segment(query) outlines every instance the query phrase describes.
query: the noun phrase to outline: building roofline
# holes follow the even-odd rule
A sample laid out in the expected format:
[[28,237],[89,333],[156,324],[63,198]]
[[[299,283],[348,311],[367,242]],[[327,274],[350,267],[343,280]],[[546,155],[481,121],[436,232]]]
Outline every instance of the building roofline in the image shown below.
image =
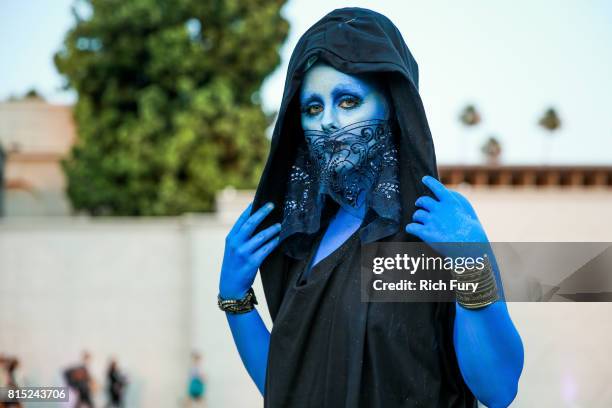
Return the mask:
[[593,186],[606,187],[612,187],[612,166],[599,165],[441,165],[438,167],[440,180],[445,184],[453,185],[462,184],[468,184],[478,186],[555,186],[559,187],[574,186],[582,186],[589,187]]

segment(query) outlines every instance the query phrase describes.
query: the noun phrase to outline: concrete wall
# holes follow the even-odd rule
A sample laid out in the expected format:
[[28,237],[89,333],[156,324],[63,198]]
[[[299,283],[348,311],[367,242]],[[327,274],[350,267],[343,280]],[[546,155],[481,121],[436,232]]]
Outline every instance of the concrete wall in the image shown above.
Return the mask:
[[31,384],[42,385],[60,384],[60,368],[75,362],[84,347],[93,353],[93,370],[101,383],[108,357],[114,354],[128,371],[133,385],[130,389],[130,399],[134,406],[175,406],[184,385],[189,351],[191,298],[187,295],[191,287],[185,254],[184,235],[180,222],[151,222],[117,221],[92,223],[74,218],[54,221],[24,221],[2,226],[0,237],[0,350],[19,356],[22,363],[22,373]]
[[[93,353],[93,372],[101,382],[108,356],[115,355],[132,380],[128,396],[131,407],[180,407],[186,389],[190,350],[197,349],[204,353],[204,368],[208,376],[209,407],[260,407],[262,400],[239,360],[223,315],[215,306],[225,236],[235,218],[249,200],[250,194],[231,192],[221,197],[223,212],[217,216],[191,216],[163,219],[12,218],[0,222],[0,351],[21,357],[23,374],[32,385],[52,385],[60,383],[59,369],[75,361],[84,347]],[[512,316],[523,337],[527,361],[514,407],[607,407],[612,405],[612,368],[605,358],[612,340],[612,305],[605,303],[587,304],[565,303],[544,304],[514,303],[509,305]],[[463,190],[473,203],[492,241],[612,241],[612,190]],[[259,280],[255,288],[262,303],[259,309],[266,322],[270,324]]]
[[[525,350],[525,363],[517,397],[512,407],[612,407],[612,367],[609,363],[609,346],[612,342],[612,303],[524,303],[516,302],[508,304],[512,318],[522,337]],[[491,241],[504,242],[612,242],[612,191],[608,189],[565,188],[475,189],[458,189],[472,202]]]
[[72,218],[48,219],[15,219],[4,222],[0,228],[0,351],[21,358],[23,377],[31,385],[60,385],[60,369],[78,360],[82,349],[89,349],[93,355],[92,368],[97,379],[102,385],[108,357],[115,355],[130,377],[129,406],[148,407],[179,407],[185,394],[191,349],[204,352],[204,366],[209,378],[210,406],[225,407],[232,403],[246,407],[260,405],[258,392],[246,375],[236,354],[223,315],[216,307],[218,274],[226,227],[206,217],[162,219],[117,219],[95,220]]

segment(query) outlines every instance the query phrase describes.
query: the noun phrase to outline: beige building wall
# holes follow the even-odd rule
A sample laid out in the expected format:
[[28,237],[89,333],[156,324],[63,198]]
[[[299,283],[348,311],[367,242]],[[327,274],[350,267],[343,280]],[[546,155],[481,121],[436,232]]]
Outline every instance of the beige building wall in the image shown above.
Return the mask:
[[[208,376],[209,407],[262,407],[262,399],[245,371],[235,350],[224,316],[215,305],[225,237],[236,217],[252,199],[252,193],[228,191],[220,197],[220,206],[224,211],[216,216],[192,216],[162,219],[108,218],[7,219],[0,224],[0,352],[15,354],[22,359],[23,374],[31,385],[55,385],[60,381],[59,369],[76,360],[84,347],[92,351],[94,374],[101,381],[108,356],[115,354],[132,380],[128,393],[129,407],[179,407],[186,391],[189,352],[196,348],[204,353],[204,367]],[[612,368],[607,359],[612,338],[612,305],[605,303],[513,303],[508,306],[524,341],[526,361],[518,396],[512,407],[612,407]],[[472,189],[463,191],[473,203],[492,241],[612,241],[612,191],[591,189],[537,190]],[[259,309],[266,323],[271,325],[259,280],[254,287],[261,301]]]
[[37,98],[28,98],[21,100],[0,103],[0,143],[8,154],[5,172],[5,216],[42,215],[67,215],[70,211],[70,206],[65,196],[66,181],[59,161],[67,155],[76,137],[75,127],[73,122],[71,106],[49,104]]

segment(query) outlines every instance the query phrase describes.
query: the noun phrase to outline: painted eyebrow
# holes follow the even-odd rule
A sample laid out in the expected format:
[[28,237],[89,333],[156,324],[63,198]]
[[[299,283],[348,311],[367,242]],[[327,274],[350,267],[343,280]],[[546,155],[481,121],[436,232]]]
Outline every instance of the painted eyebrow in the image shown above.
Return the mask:
[[341,83],[336,85],[332,91],[332,97],[336,98],[345,94],[355,94],[362,97],[367,93],[367,89],[360,84],[356,83]]
[[321,96],[317,93],[308,93],[304,95],[300,101],[300,104],[304,106],[314,101],[320,102],[321,104],[322,100]]
[[[366,94],[368,90],[363,86],[359,84],[353,83],[341,83],[336,85],[332,91],[332,96],[334,99],[345,94],[357,94],[362,97]],[[315,101],[322,102],[323,98],[318,93],[314,92],[305,94],[300,102],[302,106]]]

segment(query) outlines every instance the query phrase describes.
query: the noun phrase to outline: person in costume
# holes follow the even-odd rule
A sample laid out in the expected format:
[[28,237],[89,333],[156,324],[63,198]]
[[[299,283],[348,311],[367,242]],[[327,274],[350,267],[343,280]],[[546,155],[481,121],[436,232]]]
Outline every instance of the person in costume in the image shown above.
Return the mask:
[[[264,397],[265,407],[477,407],[477,399],[489,407],[507,407],[515,397],[524,359],[521,339],[508,313],[494,255],[490,252],[490,265],[482,273],[468,275],[486,289],[474,295],[457,292],[457,302],[406,303],[362,302],[360,288],[360,246],[370,242],[425,242],[432,245],[448,242],[489,242],[472,205],[461,195],[438,182],[433,142],[418,89],[418,66],[396,27],[386,16],[362,8],[345,8],[332,11],[315,24],[299,39],[290,61],[283,96],[267,162],[253,202],[239,218],[227,236],[219,287],[219,307],[224,310],[237,348],[246,369]],[[251,286],[259,269],[273,325],[269,332],[255,307],[257,302]]]

